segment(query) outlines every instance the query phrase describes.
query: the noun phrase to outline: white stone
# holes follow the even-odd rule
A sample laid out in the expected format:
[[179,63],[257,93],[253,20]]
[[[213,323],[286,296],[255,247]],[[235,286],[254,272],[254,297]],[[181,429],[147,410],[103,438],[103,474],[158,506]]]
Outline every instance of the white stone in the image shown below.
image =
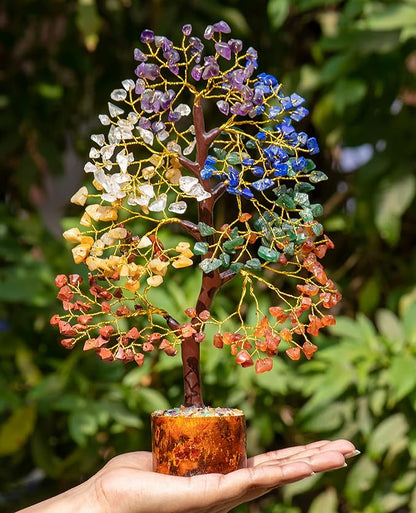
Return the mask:
[[142,195],[148,196],[149,198],[153,198],[154,196],[154,189],[152,185],[145,184],[138,187],[138,189]]
[[168,151],[174,153],[181,154],[182,152],[182,150],[179,144],[178,144],[174,141],[169,141],[166,146]]
[[129,91],[135,88],[135,82],[131,79],[127,79],[122,81],[122,85],[126,91]]
[[180,202],[175,202],[170,204],[168,208],[169,211],[178,214],[183,214],[187,210],[187,206],[186,202],[182,201],[178,201]]
[[124,149],[118,153],[116,157],[116,161],[118,164],[122,173],[126,173],[129,164],[128,159],[127,151]]
[[211,197],[210,193],[204,189],[200,183],[198,183],[189,191],[189,195],[194,196],[197,200],[198,202],[202,201]]
[[174,112],[176,112],[180,114],[182,116],[187,116],[191,113],[191,109],[188,105],[184,104],[179,104],[174,110]]
[[103,160],[107,161],[108,160],[111,158],[114,152],[115,146],[114,144],[110,144],[110,145],[103,146],[100,151],[101,151],[101,153]]
[[194,149],[196,143],[195,139],[192,143],[183,150],[183,155],[186,155],[184,156],[191,154]]
[[188,193],[199,183],[197,178],[196,177],[186,176],[182,176],[179,180],[179,187],[183,192]]
[[141,137],[145,143],[151,146],[153,145],[154,139],[154,134],[150,131],[139,127],[138,130]]
[[99,151],[94,147],[93,146],[90,150],[89,154],[89,158],[96,159],[100,158],[101,155]]
[[91,136],[91,140],[100,146],[102,146],[106,143],[105,138],[103,134],[92,134]]
[[149,205],[149,211],[156,212],[160,212],[164,210],[166,206],[167,202],[167,195],[165,194],[161,194],[158,198]]
[[162,142],[168,138],[170,134],[165,130],[161,130],[157,135],[158,140]]
[[127,117],[127,121],[133,125],[138,121],[139,117],[135,112],[131,111],[128,115]]
[[116,89],[112,91],[110,95],[111,99],[115,101],[122,101],[126,99],[127,95],[127,93],[125,89]]
[[137,246],[138,249],[142,249],[148,247],[152,245],[152,241],[147,236],[143,236],[140,240]]
[[111,121],[107,114],[100,114],[98,117],[102,125],[106,126],[111,124]]
[[117,106],[116,106],[110,102],[108,102],[108,106],[110,117],[116,117],[122,115],[124,112],[124,110]]
[[87,162],[84,167],[84,171],[87,173],[93,173],[97,171],[97,167],[93,164],[91,162]]

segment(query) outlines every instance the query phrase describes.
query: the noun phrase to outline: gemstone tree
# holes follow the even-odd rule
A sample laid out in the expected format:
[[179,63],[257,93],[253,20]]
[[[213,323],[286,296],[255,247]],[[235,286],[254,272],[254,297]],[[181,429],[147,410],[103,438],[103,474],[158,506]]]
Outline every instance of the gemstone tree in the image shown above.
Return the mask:
[[[55,280],[65,312],[50,319],[63,336],[62,344],[69,349],[82,342],[85,350],[93,350],[105,361],[134,361],[141,366],[147,353],[157,348],[172,356],[181,350],[184,373],[184,406],[202,406],[199,366],[199,352],[206,324],[216,325],[215,347],[228,346],[237,363],[244,367],[254,365],[257,373],[270,370],[282,340],[288,356],[296,361],[303,353],[309,360],[317,348],[310,340],[323,327],[334,324],[334,318],[326,313],[341,297],[319,261],[333,245],[316,218],[322,211],[321,205],[310,203],[309,192],[327,176],[316,168],[310,157],[319,151],[316,140],[293,126],[308,114],[303,98],[295,93],[287,94],[275,76],[257,72],[257,52],[252,48],[244,50],[241,40],[229,38],[230,28],[224,21],[206,27],[203,40],[193,35],[191,25],[183,26],[180,46],[146,29],[141,35],[142,48],[134,50],[136,80],[122,80],[121,87],[112,91],[107,113],[98,116],[107,133],[95,134],[85,171],[91,178],[91,185],[82,187],[70,201],[85,208],[79,226],[64,232],[65,239],[76,245],[72,250],[74,262],[87,266],[89,273],[88,287],[79,275],[58,275]],[[195,305],[186,305],[187,322],[181,322],[152,302],[151,291],[189,266],[202,275],[200,292]],[[241,281],[241,296],[226,319],[216,319],[211,313],[214,296],[222,286],[237,276]],[[215,219],[215,202],[226,197],[236,215],[221,227]],[[274,295],[273,306],[264,313],[256,297],[256,284]],[[185,240],[169,248],[164,237],[167,228],[182,230]],[[244,319],[245,302],[255,304],[257,322],[251,327]],[[205,124],[206,113],[219,122],[207,131]]]

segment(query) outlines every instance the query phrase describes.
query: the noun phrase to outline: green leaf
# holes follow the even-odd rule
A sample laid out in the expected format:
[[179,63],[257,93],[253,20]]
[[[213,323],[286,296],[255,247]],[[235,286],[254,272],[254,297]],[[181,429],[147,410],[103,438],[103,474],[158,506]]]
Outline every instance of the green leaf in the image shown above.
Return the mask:
[[401,217],[410,205],[415,195],[416,189],[416,179],[414,175],[405,175],[400,179],[387,183],[380,192],[377,199],[376,208],[375,223],[383,239],[393,247],[396,245],[399,240],[401,226],[400,221]]
[[379,471],[379,466],[365,455],[362,455],[354,464],[348,473],[345,488],[346,497],[354,503],[357,503],[362,493],[371,489],[376,481]]
[[338,499],[337,494],[335,489],[331,487],[326,490],[319,495],[313,500],[311,505],[307,513],[337,513],[338,509]]
[[163,394],[156,390],[148,387],[142,387],[139,392],[142,403],[143,410],[147,413],[150,413],[156,410],[164,410],[170,407],[169,403]]
[[97,432],[98,428],[97,420],[95,415],[86,409],[84,410],[78,410],[72,411],[70,415],[68,420],[68,424],[69,432],[72,437],[79,445],[84,446],[86,445],[88,437],[93,435]]
[[371,456],[378,457],[383,455],[397,439],[403,439],[408,432],[409,426],[405,416],[401,413],[397,413],[392,415],[380,423],[375,429],[372,436],[369,441],[367,448],[367,453]]
[[367,91],[367,87],[366,83],[362,80],[354,79],[342,79],[337,81],[334,89],[335,99],[335,105],[337,112],[341,114],[351,105],[359,103],[365,96]]
[[392,358],[390,366],[387,370],[387,374],[388,382],[391,386],[395,402],[398,402],[416,388],[416,358],[410,355],[397,355]]
[[289,13],[290,7],[290,0],[268,0],[267,7],[267,11],[270,22],[272,27],[276,29],[280,28],[286,19]]
[[381,7],[380,3],[378,9],[373,11],[366,19],[360,20],[356,23],[360,29],[364,29],[376,31],[385,31],[400,30],[405,26],[414,25],[416,17],[416,5],[404,2],[399,2]]
[[32,433],[34,429],[36,417],[36,409],[35,405],[28,405],[15,410],[11,416],[0,426],[0,456],[8,455],[18,451],[26,442],[29,437]]

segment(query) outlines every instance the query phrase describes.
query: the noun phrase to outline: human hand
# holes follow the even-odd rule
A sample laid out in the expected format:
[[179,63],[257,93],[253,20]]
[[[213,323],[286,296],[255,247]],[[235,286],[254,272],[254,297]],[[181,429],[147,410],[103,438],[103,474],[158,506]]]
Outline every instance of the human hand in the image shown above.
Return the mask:
[[267,493],[276,487],[303,479],[315,473],[339,468],[345,466],[345,458],[356,454],[354,446],[346,440],[322,441],[306,445],[269,452],[249,459],[247,468],[238,470],[225,475],[219,474],[211,474],[188,477],[179,477],[159,474],[152,471],[152,454],[147,452],[133,452],[118,456],[109,461],[100,471],[82,485],[61,495],[22,511],[19,513],[56,512],[63,513],[76,511],[80,513],[156,513],[227,513],[238,505],[252,500]]

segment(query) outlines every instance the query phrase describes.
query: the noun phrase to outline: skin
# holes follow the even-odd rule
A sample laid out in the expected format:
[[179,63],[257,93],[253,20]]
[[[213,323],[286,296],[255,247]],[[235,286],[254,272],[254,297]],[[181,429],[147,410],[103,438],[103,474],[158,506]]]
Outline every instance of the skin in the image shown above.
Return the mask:
[[346,459],[359,453],[350,442],[345,440],[315,442],[311,444],[274,451],[259,455],[249,459],[247,468],[238,470],[225,475],[217,474],[210,474],[191,477],[177,477],[154,473],[152,469],[152,454],[148,452],[133,452],[118,456],[109,461],[99,472],[82,484],[62,494],[16,513],[67,513],[71,512],[84,513],[160,513],[227,513],[240,504],[248,502],[267,493],[277,487],[303,479],[316,473],[344,467]]

